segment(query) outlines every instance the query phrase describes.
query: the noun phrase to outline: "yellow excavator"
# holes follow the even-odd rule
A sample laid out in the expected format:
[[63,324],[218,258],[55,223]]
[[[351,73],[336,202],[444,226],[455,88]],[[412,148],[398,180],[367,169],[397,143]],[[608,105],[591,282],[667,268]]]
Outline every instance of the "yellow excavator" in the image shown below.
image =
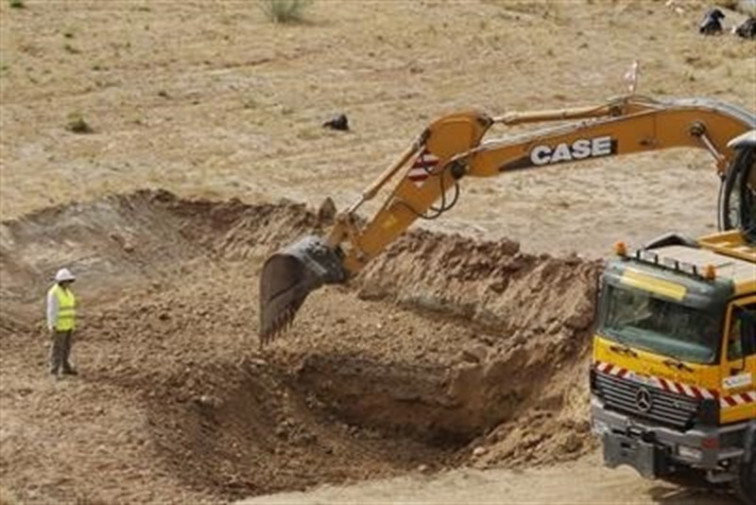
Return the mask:
[[[346,211],[337,215],[335,225],[327,238],[309,236],[273,255],[265,262],[260,283],[260,339],[264,345],[292,322],[296,312],[310,292],[325,284],[346,282],[418,219],[435,219],[453,207],[460,195],[459,181],[465,177],[491,177],[517,170],[532,170],[543,166],[679,147],[705,148],[715,160],[717,171],[724,180],[735,154],[728,142],[756,127],[755,115],[733,105],[709,99],[678,99],[661,101],[633,95],[611,100],[601,105],[560,110],[505,114],[496,118],[473,110],[443,117],[429,125],[404,153],[376,179]],[[559,121],[558,126],[503,139],[483,140],[492,125],[514,125]],[[720,197],[720,229],[733,229],[740,217],[734,191]],[[362,226],[356,213],[364,203],[374,198],[392,180],[395,186],[373,218]]]
[[[345,283],[419,218],[433,220],[452,208],[460,197],[460,181],[466,177],[491,177],[513,171],[679,147],[700,148],[710,152],[721,180],[718,209],[720,233],[695,240],[675,234],[666,235],[632,252],[624,243],[617,244],[617,258],[608,262],[600,280],[591,372],[591,418],[595,433],[602,439],[606,466],[630,465],[646,477],[672,478],[692,472],[712,483],[730,483],[745,503],[756,505],[756,115],[735,106],[704,98],[658,100],[630,94],[595,106],[560,110],[506,114],[496,117],[473,111],[449,115],[434,122],[337,219],[327,239],[310,235],[272,255],[264,264],[260,281],[260,343],[266,344],[286,329],[309,293],[323,285]],[[492,126],[550,122],[557,124],[502,139],[484,140]],[[393,181],[394,185],[379,210],[365,223],[356,216],[360,207]]]

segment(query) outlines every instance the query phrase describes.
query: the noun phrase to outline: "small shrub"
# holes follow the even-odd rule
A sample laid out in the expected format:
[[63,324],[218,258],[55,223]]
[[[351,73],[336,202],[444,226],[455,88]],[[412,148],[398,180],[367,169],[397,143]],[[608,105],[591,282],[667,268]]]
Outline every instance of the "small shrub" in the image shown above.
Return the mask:
[[68,116],[68,122],[66,126],[67,130],[74,133],[84,134],[93,132],[93,130],[80,113],[73,113]]
[[261,9],[269,20],[276,23],[290,23],[301,22],[303,19],[304,11],[312,4],[312,0],[259,0]]
[[24,0],[8,0],[9,5],[11,8],[22,9],[20,8],[25,8],[25,5]]
[[740,0],[715,0],[714,3],[716,5],[727,9],[734,10],[738,7],[739,1]]

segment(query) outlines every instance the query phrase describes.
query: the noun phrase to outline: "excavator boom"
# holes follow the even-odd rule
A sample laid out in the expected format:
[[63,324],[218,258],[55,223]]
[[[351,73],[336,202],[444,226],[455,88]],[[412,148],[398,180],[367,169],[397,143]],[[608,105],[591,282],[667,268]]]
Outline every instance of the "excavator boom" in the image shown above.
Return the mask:
[[[453,207],[460,194],[459,181],[465,176],[490,177],[507,172],[619,155],[682,147],[692,147],[706,149],[715,160],[719,175],[724,175],[735,154],[727,141],[756,128],[756,115],[734,106],[710,99],[680,99],[661,101],[633,95],[615,99],[597,106],[549,111],[514,113],[493,117],[474,111],[453,114],[436,120],[365,190],[357,201],[337,216],[335,224],[327,238],[309,236],[272,255],[264,264],[260,282],[260,343],[267,343],[288,326],[309,293],[325,284],[343,283],[358,272],[417,219],[435,219]],[[494,124],[511,125],[549,122],[559,124],[514,137],[483,141],[484,137]],[[363,226],[356,220],[356,212],[365,202],[373,198],[392,181],[395,185],[376,214]]]

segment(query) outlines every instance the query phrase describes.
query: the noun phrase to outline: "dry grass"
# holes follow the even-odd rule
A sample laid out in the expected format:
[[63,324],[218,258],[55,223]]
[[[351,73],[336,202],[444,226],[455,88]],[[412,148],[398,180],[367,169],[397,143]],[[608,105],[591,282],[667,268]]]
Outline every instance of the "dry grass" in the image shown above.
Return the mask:
[[296,23],[304,20],[304,12],[312,5],[312,0],[260,0],[260,7],[269,20],[276,23]]
[[68,118],[68,122],[66,126],[67,130],[73,133],[77,133],[81,134],[92,133],[93,129],[80,113],[71,113]]

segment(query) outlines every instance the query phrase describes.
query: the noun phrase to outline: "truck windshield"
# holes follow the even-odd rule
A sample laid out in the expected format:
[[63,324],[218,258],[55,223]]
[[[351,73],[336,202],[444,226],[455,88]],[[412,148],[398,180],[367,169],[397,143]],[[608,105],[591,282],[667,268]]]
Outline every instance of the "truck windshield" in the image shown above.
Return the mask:
[[602,312],[602,319],[599,326],[602,334],[612,340],[645,350],[672,357],[684,361],[706,364],[714,362],[718,353],[719,319],[712,314],[654,296],[650,293],[639,290],[608,285],[606,289],[605,308]]

